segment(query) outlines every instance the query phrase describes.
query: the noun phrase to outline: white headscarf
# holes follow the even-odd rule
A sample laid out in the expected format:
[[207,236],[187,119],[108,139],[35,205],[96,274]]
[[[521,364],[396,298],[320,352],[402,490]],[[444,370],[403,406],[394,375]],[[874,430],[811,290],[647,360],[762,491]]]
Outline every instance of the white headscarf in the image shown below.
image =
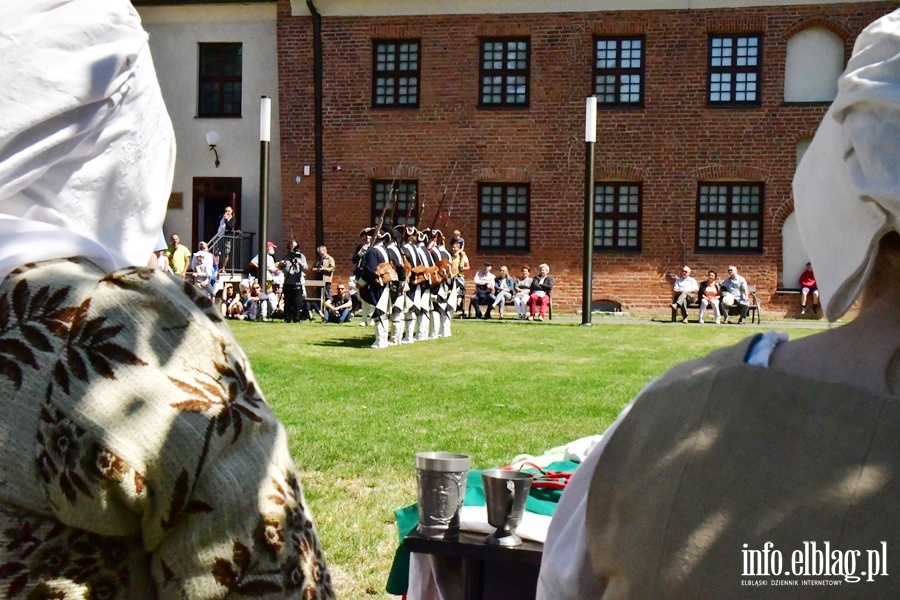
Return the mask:
[[820,126],[795,175],[793,188],[801,238],[813,264],[825,314],[832,321],[841,317],[859,295],[870,274],[880,239],[889,231],[900,230],[900,11],[896,11],[870,24],[857,38],[852,57],[838,83],[838,94]]
[[86,257],[109,271],[131,265],[146,265],[161,230],[173,176],[175,153],[173,129],[160,92],[147,40],[138,15],[128,0],[29,0],[0,3],[0,238],[0,280],[24,263],[75,256]]

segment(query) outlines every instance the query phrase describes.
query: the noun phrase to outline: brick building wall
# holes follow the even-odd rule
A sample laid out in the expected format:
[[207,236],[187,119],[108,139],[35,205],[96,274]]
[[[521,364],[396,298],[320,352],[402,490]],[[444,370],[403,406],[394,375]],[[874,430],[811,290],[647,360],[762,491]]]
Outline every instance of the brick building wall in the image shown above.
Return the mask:
[[[787,312],[789,305],[775,295],[782,258],[781,226],[793,210],[791,187],[798,142],[813,135],[828,103],[784,104],[785,49],[791,36],[813,25],[824,26],[844,40],[847,58],[856,36],[868,23],[895,8],[895,2],[677,11],[664,10],[524,15],[439,15],[400,17],[323,17],[324,107],[324,239],[338,263],[338,277],[350,275],[350,256],[360,229],[371,224],[371,180],[392,178],[402,159],[402,178],[415,179],[425,203],[423,222],[429,225],[444,188],[455,194],[451,218],[443,230],[461,229],[473,267],[488,259],[517,273],[522,264],[548,263],[555,278],[554,305],[559,312],[581,307],[584,174],[584,97],[591,93],[593,36],[641,34],[646,38],[645,99],[643,108],[598,109],[595,178],[641,180],[643,187],[641,252],[594,252],[593,300],[613,300],[632,313],[657,312],[670,301],[671,278],[683,263],[702,271],[712,266],[722,275],[732,262],[758,291],[762,302],[776,312]],[[312,178],[295,183],[304,165],[314,165],[312,19],[290,16],[289,0],[278,0],[278,40],[284,232],[293,231],[310,252],[315,239],[315,187]],[[698,180],[754,180],[764,184],[763,252],[753,254],[695,253],[695,230]],[[761,106],[751,108],[706,108],[707,39],[709,33],[763,33]],[[530,37],[530,108],[478,108],[479,37],[526,36]],[[530,247],[528,252],[486,252],[477,250],[478,183],[487,181],[530,184]],[[421,40],[420,107],[413,109],[372,108],[372,39],[413,38]]]

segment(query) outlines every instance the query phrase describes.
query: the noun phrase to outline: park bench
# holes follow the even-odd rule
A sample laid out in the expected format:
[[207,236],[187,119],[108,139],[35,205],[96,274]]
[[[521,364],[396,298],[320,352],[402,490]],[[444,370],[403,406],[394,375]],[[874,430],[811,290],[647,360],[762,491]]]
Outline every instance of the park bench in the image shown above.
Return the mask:
[[[757,289],[755,285],[750,285],[748,288],[748,295],[750,302],[748,309],[748,318],[751,324],[755,323],[760,325],[761,321],[761,306],[757,294]],[[677,322],[679,315],[679,310],[671,307],[671,322]],[[687,305],[688,310],[694,309],[699,310],[699,300]]]

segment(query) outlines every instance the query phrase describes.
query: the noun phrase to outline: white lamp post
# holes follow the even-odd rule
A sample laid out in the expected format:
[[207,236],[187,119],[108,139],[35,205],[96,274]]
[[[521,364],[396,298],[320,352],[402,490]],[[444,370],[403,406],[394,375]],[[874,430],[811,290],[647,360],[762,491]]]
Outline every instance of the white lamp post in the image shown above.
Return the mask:
[[597,121],[597,97],[592,95],[587,97],[586,104],[585,133],[585,180],[584,203],[584,238],[582,318],[582,326],[591,326],[592,278],[592,266],[594,239],[594,217],[595,205],[594,172],[595,149]]

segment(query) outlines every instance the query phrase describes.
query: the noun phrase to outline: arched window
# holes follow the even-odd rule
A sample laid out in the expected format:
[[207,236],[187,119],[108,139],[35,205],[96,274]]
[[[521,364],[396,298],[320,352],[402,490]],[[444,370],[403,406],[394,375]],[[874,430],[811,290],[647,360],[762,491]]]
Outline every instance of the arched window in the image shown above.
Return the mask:
[[788,41],[785,71],[784,94],[784,102],[828,102],[835,98],[837,91],[837,80],[844,68],[844,45],[840,37],[823,27],[815,26],[799,32]]

